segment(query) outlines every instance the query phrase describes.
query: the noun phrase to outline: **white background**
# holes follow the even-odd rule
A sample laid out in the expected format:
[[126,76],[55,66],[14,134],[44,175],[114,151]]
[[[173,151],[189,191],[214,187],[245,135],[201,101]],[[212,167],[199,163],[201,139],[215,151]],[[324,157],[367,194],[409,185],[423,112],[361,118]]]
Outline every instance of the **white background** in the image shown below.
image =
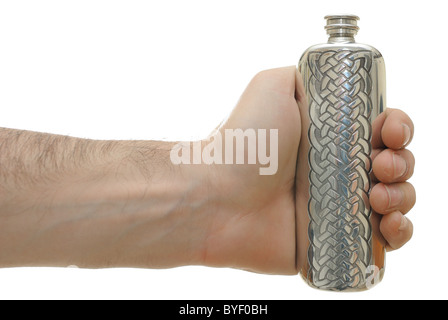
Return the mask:
[[73,1],[18,1],[0,1],[0,126],[100,139],[153,139],[186,140],[205,136],[230,112],[253,75],[264,69],[297,64],[302,52],[309,46],[326,41],[323,16],[332,13],[354,13],[361,17],[358,42],[371,44],[382,52],[386,61],[388,86],[388,106],[405,110],[415,122],[416,136],[411,148],[418,160],[413,181],[418,193],[418,203],[409,216],[415,224],[415,237],[406,247],[387,256],[386,276],[381,284],[369,292],[354,294],[325,293],[310,288],[298,277],[258,275],[236,270],[187,267],[168,270],[143,270],[121,269],[112,270],[42,269],[0,269],[0,298],[85,299],[380,299],[447,298],[448,245],[447,184],[447,124],[448,57],[445,1],[333,1],[280,1],[212,0],[116,1],[81,0]]

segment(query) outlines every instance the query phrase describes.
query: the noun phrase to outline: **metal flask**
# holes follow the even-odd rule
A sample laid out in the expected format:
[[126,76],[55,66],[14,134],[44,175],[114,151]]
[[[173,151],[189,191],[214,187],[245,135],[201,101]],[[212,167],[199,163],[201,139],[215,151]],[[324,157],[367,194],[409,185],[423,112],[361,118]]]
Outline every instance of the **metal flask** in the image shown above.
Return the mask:
[[356,43],[354,37],[360,29],[357,25],[358,17],[353,15],[332,15],[325,17],[327,24],[325,28],[329,36],[328,43],[311,47],[303,55],[299,64],[299,70],[303,78],[306,94],[306,103],[299,104],[304,126],[305,149],[303,158],[308,164],[308,173],[309,193],[298,219],[299,231],[308,234],[308,238],[302,237],[299,241],[304,253],[299,253],[299,268],[302,276],[310,286],[318,289],[336,291],[360,291],[369,289],[382,280],[385,268],[385,243],[379,231],[379,216],[370,209],[369,196],[371,188],[372,147],[373,123],[379,114],[385,110],[385,70],[384,61],[379,51],[368,45]]

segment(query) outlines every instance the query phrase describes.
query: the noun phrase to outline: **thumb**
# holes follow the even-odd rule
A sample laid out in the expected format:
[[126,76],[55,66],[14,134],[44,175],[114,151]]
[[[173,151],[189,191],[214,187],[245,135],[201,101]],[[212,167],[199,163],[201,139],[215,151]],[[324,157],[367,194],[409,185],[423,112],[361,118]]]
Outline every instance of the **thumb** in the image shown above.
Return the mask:
[[241,96],[239,101],[227,120],[223,124],[220,128],[220,132],[229,129],[253,130],[266,129],[268,133],[271,130],[277,130],[278,138],[278,161],[279,169],[295,168],[297,156],[301,135],[301,119],[296,97],[297,88],[301,86],[297,79],[299,79],[298,72],[295,66],[291,66],[263,71],[254,76]]
[[[224,125],[227,128],[254,128],[277,129],[281,126],[287,125],[292,120],[298,120],[299,115],[298,110],[297,103],[295,99],[297,71],[296,66],[290,66],[262,71],[255,75],[241,96],[239,101]],[[297,118],[295,119],[290,119],[291,116]],[[297,121],[292,125],[297,126]]]

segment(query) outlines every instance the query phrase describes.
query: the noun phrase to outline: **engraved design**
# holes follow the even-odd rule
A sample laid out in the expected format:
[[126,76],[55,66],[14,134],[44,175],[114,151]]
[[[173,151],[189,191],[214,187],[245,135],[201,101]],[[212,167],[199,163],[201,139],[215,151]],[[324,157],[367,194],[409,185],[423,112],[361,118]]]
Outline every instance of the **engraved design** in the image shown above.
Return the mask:
[[370,118],[372,110],[372,102],[371,98],[372,84],[370,73],[372,65],[372,53],[367,51],[337,50],[338,51],[311,52],[308,58],[308,63],[311,73],[307,87],[310,106],[310,126],[309,133],[310,149],[309,156],[310,172],[309,231],[310,245],[308,256],[310,267],[308,277],[317,288],[332,290],[341,290],[361,288],[365,285],[366,271],[371,262],[371,245],[372,231],[370,223],[371,211],[368,196],[371,187],[369,174],[371,169],[371,127]]

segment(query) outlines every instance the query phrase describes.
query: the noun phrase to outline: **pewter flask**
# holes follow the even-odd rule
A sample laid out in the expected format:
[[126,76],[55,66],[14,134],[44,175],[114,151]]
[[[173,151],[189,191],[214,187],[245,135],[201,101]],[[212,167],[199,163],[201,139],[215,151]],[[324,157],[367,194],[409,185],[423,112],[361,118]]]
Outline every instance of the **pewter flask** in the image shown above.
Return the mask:
[[310,286],[320,289],[336,291],[359,291],[369,289],[379,282],[383,278],[385,267],[385,248],[383,240],[378,229],[378,216],[372,212],[369,203],[369,196],[372,185],[371,179],[373,122],[385,108],[385,72],[384,61],[380,52],[371,46],[356,43],[354,37],[360,29],[357,25],[358,17],[353,15],[334,15],[326,17],[327,23],[325,28],[329,36],[328,43],[311,47],[303,55],[299,63],[299,70],[302,76],[306,94],[305,103],[299,103],[304,127],[302,137],[305,150],[300,151],[308,165],[306,184],[308,195],[306,200],[302,200],[304,212],[299,214],[298,222],[299,231],[309,235],[299,239],[299,244],[303,250],[299,250],[299,267],[302,276]]

